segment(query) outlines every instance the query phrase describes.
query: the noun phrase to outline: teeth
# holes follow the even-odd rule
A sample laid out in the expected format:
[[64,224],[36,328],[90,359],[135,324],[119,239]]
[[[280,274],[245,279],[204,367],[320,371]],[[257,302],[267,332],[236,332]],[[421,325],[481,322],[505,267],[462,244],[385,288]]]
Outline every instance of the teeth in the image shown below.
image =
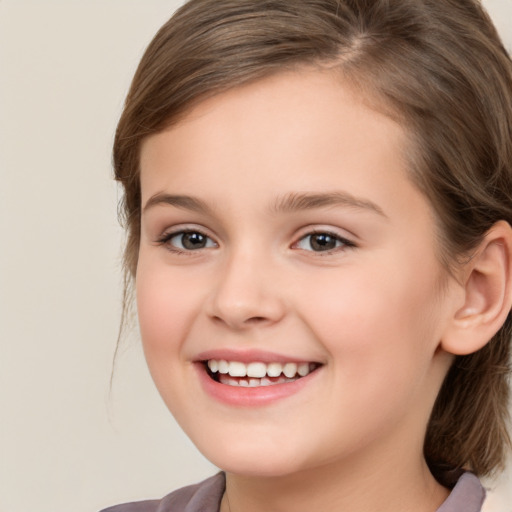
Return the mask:
[[258,362],[254,362],[247,365],[247,375],[250,377],[258,378],[262,378],[266,376],[267,372],[267,365],[263,363]]
[[283,368],[283,372],[285,376],[289,378],[293,378],[296,375],[297,371],[297,364],[293,363],[286,363]]
[[[283,364],[275,362],[266,364],[258,361],[247,364],[236,361],[216,360],[212,359],[207,362],[209,370],[213,373],[239,378],[241,380],[227,379],[221,379],[226,383],[233,385],[250,386],[250,387],[276,384],[268,378],[278,378],[282,376],[286,378],[283,382],[288,381],[292,381],[300,377],[304,377],[314,370],[317,365],[313,363],[296,363],[290,362]],[[249,377],[246,379],[242,378]]]
[[210,370],[212,373],[216,373],[218,371],[219,367],[219,362],[215,360],[209,360],[208,362],[208,366]]
[[245,377],[247,374],[247,367],[245,364],[238,362],[229,362],[228,372],[230,376],[235,377]]
[[302,377],[303,377],[309,374],[310,372],[310,370],[309,363],[304,363],[300,365],[299,364],[297,371],[298,374]]
[[267,365],[267,375],[270,377],[278,377],[282,374],[283,369],[282,365],[279,363],[271,363]]
[[228,362],[224,360],[220,360],[219,362],[218,360],[218,369],[219,373],[223,374],[227,374],[229,371],[229,366]]
[[267,378],[257,379],[253,378],[249,379],[238,378],[232,378],[225,374],[221,374],[219,382],[223,384],[235,387],[259,387],[270,386],[278,384],[287,383],[293,382],[297,380],[296,378],[289,378],[282,376],[273,381]]

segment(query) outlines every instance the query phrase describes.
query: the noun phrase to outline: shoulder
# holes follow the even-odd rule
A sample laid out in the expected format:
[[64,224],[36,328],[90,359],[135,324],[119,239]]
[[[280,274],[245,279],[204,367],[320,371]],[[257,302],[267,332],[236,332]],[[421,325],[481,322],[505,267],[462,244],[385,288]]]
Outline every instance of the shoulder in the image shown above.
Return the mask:
[[225,487],[225,477],[223,473],[220,473],[199,483],[181,488],[173,492],[159,500],[151,500],[129,503],[118,505],[105,509],[100,512],[218,512],[220,503]]
[[483,503],[486,495],[485,491],[479,479],[473,474],[469,472],[464,472],[458,480],[455,486],[446,500],[436,512],[481,512]]

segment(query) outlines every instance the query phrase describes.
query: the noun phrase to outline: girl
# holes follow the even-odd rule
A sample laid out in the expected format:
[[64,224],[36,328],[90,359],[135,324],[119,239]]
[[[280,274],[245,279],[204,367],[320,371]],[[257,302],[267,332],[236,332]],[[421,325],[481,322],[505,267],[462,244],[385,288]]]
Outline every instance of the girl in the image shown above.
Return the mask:
[[114,507],[111,512],[186,512],[339,511],[478,512],[485,496],[478,478],[501,467],[510,440],[506,431],[512,288],[512,64],[492,24],[477,0],[190,0],[160,29],[138,66],[116,134],[114,157],[116,177],[124,186],[124,213],[128,231],[125,261],[128,278],[134,280],[142,340],[149,368],[162,398],[192,441],[223,472],[200,484],[178,490],[163,499]]

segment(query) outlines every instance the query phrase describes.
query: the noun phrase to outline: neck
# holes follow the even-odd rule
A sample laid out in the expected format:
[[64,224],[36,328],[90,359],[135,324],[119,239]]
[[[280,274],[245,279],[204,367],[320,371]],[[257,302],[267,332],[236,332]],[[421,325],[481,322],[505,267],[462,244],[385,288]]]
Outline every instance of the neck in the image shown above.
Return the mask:
[[404,464],[404,460],[392,460],[388,457],[381,466],[376,465],[374,457],[370,466],[361,461],[347,461],[343,464],[330,464],[285,476],[245,476],[227,473],[226,478],[226,492],[222,501],[221,512],[303,512],[314,510],[362,512],[404,512],[412,510],[416,512],[435,512],[448,495],[448,491],[435,481],[420,454],[418,464]]

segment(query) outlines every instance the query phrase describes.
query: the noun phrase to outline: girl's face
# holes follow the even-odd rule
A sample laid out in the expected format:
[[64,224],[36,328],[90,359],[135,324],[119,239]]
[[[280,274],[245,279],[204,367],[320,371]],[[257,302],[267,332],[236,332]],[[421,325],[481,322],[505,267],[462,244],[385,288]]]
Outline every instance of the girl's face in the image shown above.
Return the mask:
[[141,151],[142,228],[137,277],[137,297],[141,334],[149,368],[164,401],[191,439],[214,464],[230,472],[251,475],[284,475],[328,465],[368,460],[374,466],[381,457],[389,469],[392,459],[421,461],[423,437],[430,410],[451,358],[438,347],[460,296],[456,282],[447,276],[438,260],[433,215],[427,201],[408,178],[404,155],[408,146],[405,132],[397,123],[369,108],[334,76],[317,70],[281,74],[219,95],[201,103],[175,126],[146,140]]

